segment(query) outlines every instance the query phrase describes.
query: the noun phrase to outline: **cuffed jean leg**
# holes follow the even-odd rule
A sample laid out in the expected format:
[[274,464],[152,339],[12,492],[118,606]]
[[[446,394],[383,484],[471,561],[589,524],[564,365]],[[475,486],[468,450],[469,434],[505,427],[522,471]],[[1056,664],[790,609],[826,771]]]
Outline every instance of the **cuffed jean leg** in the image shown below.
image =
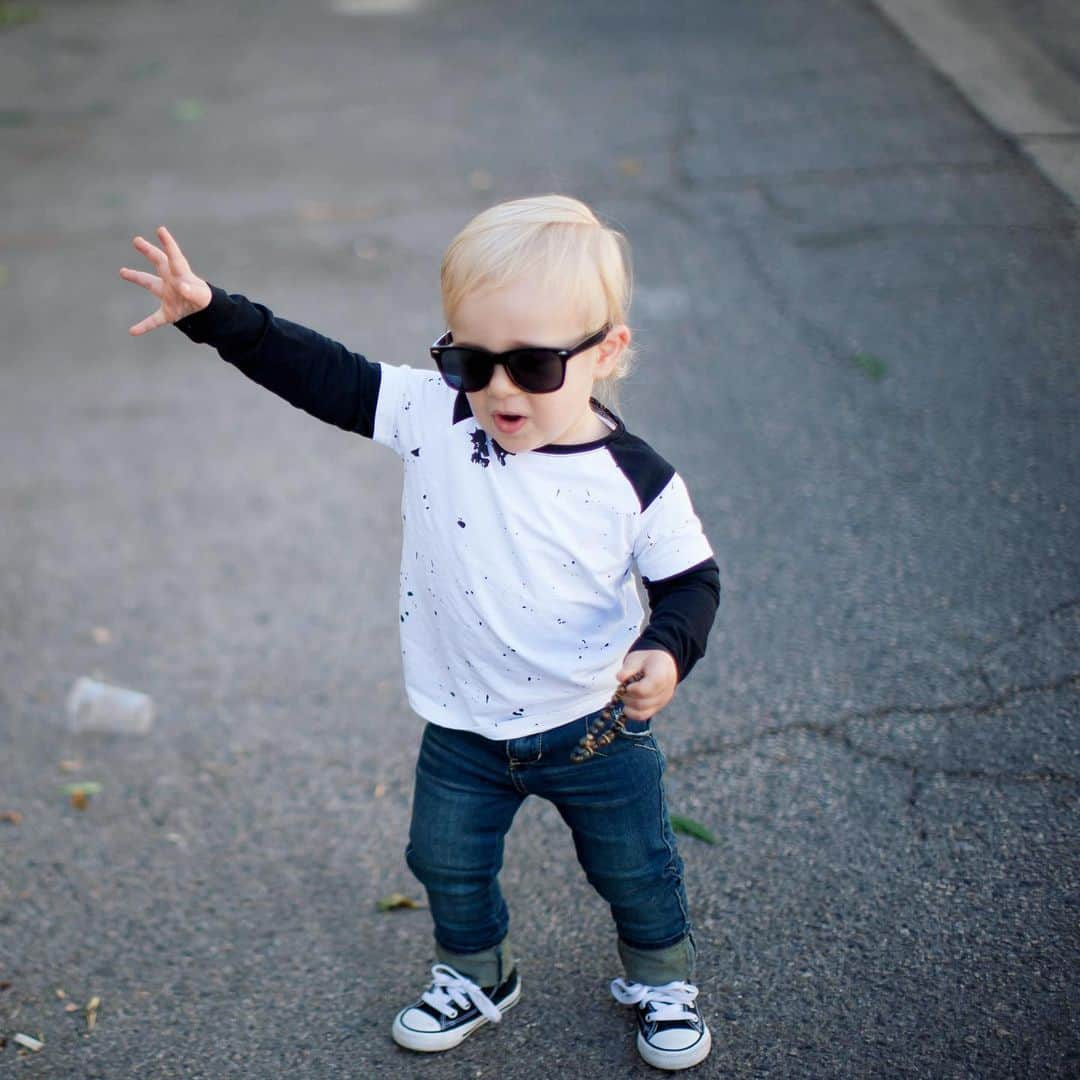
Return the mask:
[[510,939],[507,935],[497,946],[472,953],[457,953],[444,948],[436,940],[436,957],[441,962],[447,964],[482,987],[492,987],[500,985],[513,969],[515,965]]
[[674,945],[658,949],[643,949],[634,947],[619,939],[618,950],[627,980],[653,986],[657,986],[676,981],[692,982],[696,957],[696,949],[692,934],[688,933],[686,937]]
[[578,857],[589,881],[610,905],[619,938],[619,951],[630,980],[655,984],[692,978],[695,954],[683,876],[683,866],[671,827],[662,781],[664,759],[649,730],[622,734],[587,762],[550,774],[543,793],[553,801],[572,832]]
[[482,985],[491,986],[505,976],[509,914],[497,881],[503,858],[504,838],[524,797],[506,777],[505,754],[500,761],[499,745],[467,732],[454,731],[429,724],[425,728],[417,764],[412,818],[406,862],[427,891],[439,958]]

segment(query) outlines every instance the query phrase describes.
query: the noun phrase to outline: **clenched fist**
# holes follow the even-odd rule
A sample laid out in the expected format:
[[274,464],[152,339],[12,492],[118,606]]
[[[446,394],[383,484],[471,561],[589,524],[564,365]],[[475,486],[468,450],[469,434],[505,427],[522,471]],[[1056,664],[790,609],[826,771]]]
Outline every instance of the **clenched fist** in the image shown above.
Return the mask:
[[656,649],[632,651],[625,658],[622,667],[616,677],[621,684],[639,672],[644,673],[640,680],[629,685],[622,698],[628,719],[641,721],[650,718],[666,706],[674,695],[678,680],[678,672],[674,658],[667,651]]

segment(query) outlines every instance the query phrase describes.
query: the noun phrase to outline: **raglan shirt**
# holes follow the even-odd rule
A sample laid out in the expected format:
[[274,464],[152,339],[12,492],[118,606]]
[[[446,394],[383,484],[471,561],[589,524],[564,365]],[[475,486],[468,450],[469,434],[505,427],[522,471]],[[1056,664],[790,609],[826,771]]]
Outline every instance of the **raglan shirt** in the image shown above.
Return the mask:
[[[719,596],[717,565],[682,480],[672,467],[601,404],[592,405],[610,431],[595,442],[571,446],[551,445],[518,455],[505,450],[474,420],[465,395],[450,389],[435,371],[373,362],[300,325],[276,317],[265,307],[213,286],[210,306],[174,324],[192,341],[208,343],[255,381],[323,420],[392,448],[403,462],[400,634],[405,683],[410,705],[424,720],[498,739],[516,738],[552,728],[602,708],[612,695],[625,654],[635,647],[667,649],[683,679],[703,652]],[[634,582],[635,567],[646,585],[653,617],[642,633],[643,613]]]

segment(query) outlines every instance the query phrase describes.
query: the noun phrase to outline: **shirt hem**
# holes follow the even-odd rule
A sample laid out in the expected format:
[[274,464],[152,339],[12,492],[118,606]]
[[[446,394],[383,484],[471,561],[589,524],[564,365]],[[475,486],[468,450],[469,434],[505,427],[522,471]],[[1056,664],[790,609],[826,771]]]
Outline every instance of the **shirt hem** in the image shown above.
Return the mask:
[[454,730],[469,731],[492,740],[505,740],[519,738],[549,730],[600,711],[611,699],[614,689],[609,693],[605,691],[582,697],[560,708],[537,715],[530,714],[519,718],[511,717],[500,722],[486,722],[450,713],[449,709],[414,692],[407,691],[410,707],[423,719],[438,726]]

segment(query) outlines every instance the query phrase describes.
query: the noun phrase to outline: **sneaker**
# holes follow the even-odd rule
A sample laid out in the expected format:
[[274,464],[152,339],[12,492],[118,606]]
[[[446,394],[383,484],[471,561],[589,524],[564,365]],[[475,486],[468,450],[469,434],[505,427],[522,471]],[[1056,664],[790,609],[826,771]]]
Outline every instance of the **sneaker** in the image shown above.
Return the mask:
[[401,1046],[416,1051],[427,1052],[447,1050],[458,1045],[474,1031],[489,1021],[499,1023],[503,1013],[517,1003],[521,990],[516,967],[499,986],[482,988],[446,964],[437,964],[432,967],[433,982],[417,1001],[400,1011],[393,1022],[392,1037]]
[[620,1004],[637,1006],[637,1048],[640,1055],[649,1065],[666,1070],[680,1070],[699,1064],[711,1051],[711,1035],[694,1003],[698,995],[698,987],[680,980],[655,987],[618,978],[611,983],[611,993]]

